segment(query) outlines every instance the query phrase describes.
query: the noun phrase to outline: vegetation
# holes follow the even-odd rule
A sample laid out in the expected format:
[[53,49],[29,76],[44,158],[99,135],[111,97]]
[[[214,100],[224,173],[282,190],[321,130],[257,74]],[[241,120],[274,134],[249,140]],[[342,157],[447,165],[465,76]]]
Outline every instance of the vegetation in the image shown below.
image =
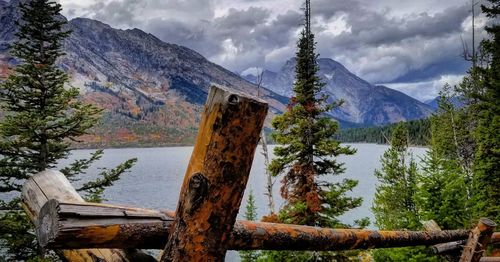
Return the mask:
[[[337,156],[354,154],[354,150],[348,147],[344,147],[335,139],[335,135],[339,128],[338,123],[323,114],[341,105],[341,101],[328,105],[326,95],[320,94],[324,85],[317,75],[319,68],[316,60],[314,36],[310,29],[310,3],[306,0],[305,17],[305,25],[298,43],[297,51],[296,79],[293,90],[294,94],[285,113],[276,117],[272,124],[276,131],[273,135],[274,140],[279,146],[275,147],[274,151],[276,158],[270,163],[269,170],[275,177],[283,173],[281,192],[286,202],[285,206],[279,211],[278,220],[285,223],[327,227],[339,227],[343,226],[338,219],[340,215],[353,208],[360,206],[362,199],[345,195],[357,185],[357,181],[349,179],[337,182],[332,182],[321,177],[340,174],[344,171],[343,164],[336,160]],[[272,254],[266,254],[267,259],[303,261],[314,260],[321,256],[325,259],[331,259],[334,254],[330,254],[314,252],[276,252]]]
[[[418,229],[420,221],[433,219],[444,229],[472,228],[480,217],[487,217],[500,222],[500,206],[498,202],[500,191],[498,187],[500,183],[500,150],[500,139],[498,132],[500,125],[500,61],[500,26],[497,21],[486,28],[491,36],[491,40],[486,40],[481,43],[481,54],[472,54],[474,65],[460,84],[454,87],[445,86],[439,97],[439,109],[430,119],[430,130],[429,151],[423,162],[422,170],[415,174],[410,160],[409,169],[405,168],[406,159],[397,156],[399,151],[394,146],[394,141],[406,141],[393,137],[399,133],[400,125],[394,129],[390,148],[382,158],[383,170],[375,174],[382,180],[375,198],[374,211],[379,227],[387,229]],[[436,259],[423,254],[417,249],[395,249],[391,250],[378,250],[374,252],[375,261],[422,261]],[[481,7],[488,17],[495,19],[500,12],[500,2],[496,0],[489,0],[490,5]],[[455,107],[452,97],[461,97],[464,106],[459,108]],[[399,186],[401,181],[406,183],[415,180],[408,186]]]
[[491,4],[487,6],[482,5],[482,9],[486,16],[494,21],[491,26],[486,27],[486,31],[490,34],[491,39],[487,40],[482,43],[485,66],[476,68],[471,72],[471,77],[473,82],[479,82],[479,84],[473,84],[464,95],[475,102],[470,105],[470,110],[474,118],[477,122],[477,126],[473,132],[473,136],[476,142],[476,147],[473,170],[474,174],[473,187],[474,193],[473,200],[476,204],[474,210],[475,217],[482,216],[491,218],[496,221],[500,221],[500,206],[497,201],[500,197],[500,149],[500,137],[499,135],[500,125],[500,24],[498,18],[500,11],[500,0],[488,0]]
[[[415,197],[417,189],[417,166],[411,154],[408,149],[409,145],[409,133],[405,124],[401,123],[394,128],[390,141],[391,147],[386,151],[381,159],[382,169],[375,171],[375,175],[378,179],[380,184],[377,186],[372,209],[376,219],[375,223],[379,229],[388,230],[421,230],[422,226],[415,201]],[[437,261],[437,258],[428,255],[420,248],[409,248],[383,249],[374,250],[374,259],[377,261]]]
[[[257,207],[256,207],[254,195],[252,190],[250,190],[246,205],[245,212],[244,216],[246,220],[251,221],[255,221],[257,218]],[[239,252],[240,256],[242,262],[252,262],[256,261],[259,257],[259,251],[248,250],[246,251],[241,251]]]
[[[80,102],[78,89],[66,86],[68,76],[55,65],[56,59],[62,55],[61,45],[70,32],[64,30],[65,21],[60,16],[61,6],[55,2],[47,0],[34,0],[20,5],[22,19],[19,25],[16,41],[11,49],[13,56],[17,57],[20,63],[6,81],[0,85],[0,103],[5,114],[0,126],[0,192],[12,194],[21,190],[23,182],[33,174],[46,169],[55,167],[58,160],[68,157],[70,150],[70,141],[77,141],[80,136],[86,134],[99,118],[100,110],[93,106]],[[18,197],[15,193],[15,197],[8,203],[1,202],[1,209],[6,211],[0,218],[0,244],[7,253],[2,255],[6,261],[47,260],[50,256],[43,259],[38,256],[39,252],[30,222],[20,206]],[[85,183],[80,189],[85,193],[88,200],[100,201],[104,188],[113,184],[121,174],[131,167],[136,160],[131,159],[113,169],[105,169],[99,175],[99,179]],[[77,175],[85,171],[91,164],[102,156],[103,151],[97,151],[88,159],[78,160],[62,170],[67,177],[75,182]]]
[[[354,143],[359,142],[366,143],[389,144],[389,139],[391,136],[393,130],[401,123],[396,123],[383,126],[365,127],[359,128],[341,129],[336,138],[343,143]],[[401,122],[408,130],[408,134],[409,144],[412,145],[424,146],[429,144],[430,136],[430,119],[420,119],[418,120],[413,120],[406,122]]]

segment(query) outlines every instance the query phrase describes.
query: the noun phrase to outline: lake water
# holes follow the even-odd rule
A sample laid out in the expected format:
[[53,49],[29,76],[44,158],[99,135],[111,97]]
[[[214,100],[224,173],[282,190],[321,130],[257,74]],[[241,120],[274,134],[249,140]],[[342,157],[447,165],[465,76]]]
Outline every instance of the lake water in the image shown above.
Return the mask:
[[[114,186],[105,191],[106,202],[147,208],[175,210],[179,195],[180,188],[193,147],[167,147],[165,148],[141,148],[107,149],[103,157],[95,166],[112,167],[130,158],[137,157],[138,161],[129,173],[123,175],[122,179],[116,182]],[[367,217],[373,222],[373,216],[370,210],[377,182],[373,172],[381,167],[379,160],[383,153],[388,147],[384,145],[366,144],[351,144],[357,151],[356,155],[339,157],[339,161],[344,162],[346,170],[344,174],[331,179],[336,180],[346,178],[359,179],[359,184],[350,195],[362,197],[364,200],[362,206],[346,213],[341,219],[343,223],[352,223],[356,219]],[[243,203],[240,209],[239,217],[241,220],[249,190],[253,190],[255,197],[259,216],[267,214],[267,199],[264,194],[267,180],[264,169],[264,160],[259,146],[256,153]],[[71,159],[88,157],[92,150],[76,150],[72,152]],[[278,207],[284,203],[279,196],[280,181],[276,181],[274,188],[275,201]],[[411,148],[415,158],[418,162],[426,152],[426,148]],[[93,168],[77,183],[82,183],[95,176],[97,169]],[[227,257],[227,261],[238,261],[236,252],[230,252]],[[61,165],[67,164],[70,160],[61,161]],[[269,147],[271,153],[273,145]]]
[[[78,184],[89,180],[98,171],[96,167],[112,167],[130,158],[136,157],[138,161],[134,167],[110,188],[106,189],[105,194],[106,202],[147,208],[175,210],[181,186],[193,147],[166,147],[164,148],[140,148],[106,149],[103,158],[94,165]],[[346,172],[341,175],[332,177],[333,181],[345,178],[357,179],[359,184],[350,195],[364,197],[363,205],[349,212],[342,217],[342,222],[351,223],[356,219],[367,217],[373,219],[370,209],[375,191],[377,180],[373,174],[375,169],[380,169],[380,158],[388,146],[372,144],[349,144],[357,150],[357,154],[350,156],[343,156],[338,159],[345,164]],[[256,152],[250,176],[240,214],[241,219],[249,190],[253,190],[257,206],[257,212],[259,216],[267,214],[267,198],[264,194],[266,190],[266,179],[263,159],[260,146]],[[71,159],[88,157],[93,150],[74,150],[69,160],[62,161],[61,166],[69,163]],[[274,183],[274,194],[277,207],[284,203],[279,195],[280,179]],[[426,148],[411,148],[417,162],[426,152]],[[270,152],[272,157],[272,150],[275,146],[270,146]]]

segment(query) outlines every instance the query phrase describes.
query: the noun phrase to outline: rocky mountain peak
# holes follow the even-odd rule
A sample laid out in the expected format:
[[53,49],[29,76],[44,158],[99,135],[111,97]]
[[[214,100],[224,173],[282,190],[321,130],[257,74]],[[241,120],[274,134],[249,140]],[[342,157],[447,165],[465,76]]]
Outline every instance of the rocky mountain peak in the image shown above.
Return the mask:
[[[326,85],[324,91],[330,98],[330,102],[340,99],[344,100],[343,106],[336,110],[330,112],[332,116],[340,120],[359,124],[372,125],[378,125],[426,117],[432,112],[432,108],[425,104],[402,93],[383,86],[375,86],[362,79],[351,72],[338,62],[328,58],[318,58],[319,71],[318,74]],[[262,85],[279,94],[289,97],[293,95],[293,86],[295,75],[296,58],[291,58],[285,62],[278,72],[273,72],[266,69],[263,74]],[[250,81],[255,81],[256,77],[246,77]]]

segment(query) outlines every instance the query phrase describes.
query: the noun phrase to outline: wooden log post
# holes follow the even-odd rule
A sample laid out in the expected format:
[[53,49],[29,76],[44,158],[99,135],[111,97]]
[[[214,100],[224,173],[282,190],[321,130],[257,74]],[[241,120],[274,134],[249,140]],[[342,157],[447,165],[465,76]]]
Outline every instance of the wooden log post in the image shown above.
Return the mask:
[[[55,199],[61,201],[70,201],[80,203],[85,202],[72,186],[63,174],[57,171],[51,170],[46,170],[32,176],[24,185],[22,191],[22,202],[23,208],[37,229],[39,229],[39,216],[41,208],[51,199]],[[57,252],[63,260],[75,262],[88,262],[93,261],[98,262],[143,261],[152,261],[155,259],[136,250],[132,250],[126,251],[118,249],[70,249],[60,250]],[[105,236],[107,232],[102,232]]]
[[[63,203],[53,200],[44,205],[40,213],[40,228],[38,232],[41,245],[48,248],[89,248],[93,247],[162,249],[166,244],[175,213],[170,211],[166,212],[101,204],[81,203]],[[334,229],[282,224],[247,221],[236,221],[225,249],[232,250],[307,250],[326,251],[424,245],[428,245],[455,240],[466,239],[470,231],[464,230],[421,232],[409,231],[382,231],[351,229]]]
[[477,226],[470,232],[469,237],[463,250],[462,254],[460,258],[460,262],[479,262],[487,246],[496,227],[496,223],[489,219],[485,218],[481,218]]
[[230,234],[233,228],[247,182],[259,137],[268,109],[267,103],[257,98],[216,87],[212,87],[209,93],[200,125],[197,138],[181,190],[175,218],[170,233],[161,261],[223,261]]

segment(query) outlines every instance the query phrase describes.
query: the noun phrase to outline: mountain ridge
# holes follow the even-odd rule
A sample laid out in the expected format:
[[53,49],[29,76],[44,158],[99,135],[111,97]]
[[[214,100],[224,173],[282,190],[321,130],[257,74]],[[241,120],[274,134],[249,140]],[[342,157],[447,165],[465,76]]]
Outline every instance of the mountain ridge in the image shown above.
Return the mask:
[[[323,92],[330,96],[330,101],[341,99],[345,100],[343,106],[334,111],[330,112],[334,118],[359,124],[380,125],[402,121],[424,118],[430,115],[433,111],[431,107],[403,93],[381,85],[375,85],[371,84],[347,70],[343,65],[336,61],[329,58],[318,58],[319,71],[318,74],[326,85]],[[293,93],[292,89],[294,80],[294,68],[296,63],[295,58],[291,58],[282,66],[278,72],[274,72],[269,70],[264,70],[262,74],[262,85],[279,94],[287,96],[291,96]],[[250,81],[257,82],[256,76],[246,74],[245,78]]]
[[[65,55],[58,60],[58,65],[70,75],[70,84],[81,89],[83,100],[97,105],[105,110],[102,123],[95,130],[95,135],[85,137],[88,145],[97,146],[149,145],[190,144],[194,142],[200,115],[210,86],[215,84],[232,88],[238,91],[260,96],[270,104],[270,118],[286,109],[288,101],[287,93],[278,93],[266,88],[258,88],[257,85],[226,69],[221,66],[211,62],[194,50],[182,46],[164,42],[155,36],[136,28],[130,29],[116,29],[102,22],[87,18],[76,18],[69,21],[67,27],[73,32],[64,44]],[[4,26],[0,30],[0,80],[6,78],[17,61],[8,54],[8,44],[14,40],[15,20],[19,18],[19,13],[15,6],[19,1],[4,2],[0,0],[0,20]],[[348,117],[342,117],[342,113],[348,115],[352,111],[346,110],[332,113],[341,123],[343,127],[360,126],[400,120],[383,116],[377,121],[365,121],[360,117],[357,122]],[[289,71],[276,83],[281,83],[285,80],[293,84],[293,60],[288,65]],[[385,89],[368,85],[355,88],[366,90]],[[340,63],[327,62],[333,68],[339,68],[348,72]],[[363,80],[352,74],[348,80],[358,83]]]

